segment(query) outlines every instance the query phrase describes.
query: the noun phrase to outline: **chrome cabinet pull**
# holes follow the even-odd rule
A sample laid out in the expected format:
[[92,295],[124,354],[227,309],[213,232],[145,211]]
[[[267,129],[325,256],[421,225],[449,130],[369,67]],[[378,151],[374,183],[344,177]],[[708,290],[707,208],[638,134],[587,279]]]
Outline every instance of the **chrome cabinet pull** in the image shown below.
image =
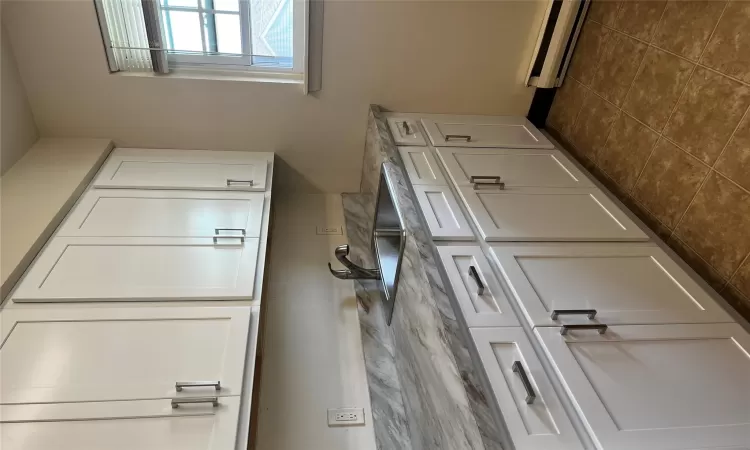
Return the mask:
[[534,400],[536,399],[536,395],[534,390],[520,361],[515,361],[512,366],[513,372],[518,374],[520,378],[525,390],[527,395],[525,400],[527,404],[533,404]]
[[445,141],[458,140],[465,140],[466,142],[470,142],[472,137],[469,135],[452,134],[448,134],[444,136],[445,140]]
[[171,399],[171,405],[173,409],[177,409],[180,405],[187,404],[200,404],[211,403],[213,407],[218,407],[219,405],[218,397],[198,397],[194,398],[189,398]]
[[214,387],[216,391],[221,391],[221,386],[220,381],[196,381],[192,382],[175,382],[175,390],[180,393],[184,388],[201,387]]
[[505,183],[503,182],[496,183],[494,182],[475,182],[473,185],[473,189],[476,190],[487,189],[485,188],[503,190],[505,189]]
[[237,231],[241,233],[243,237],[244,236],[246,235],[246,231],[245,229],[235,228],[215,228],[215,235],[219,235],[223,231]]
[[481,176],[473,175],[471,176],[470,177],[470,182],[473,183],[477,182],[481,180],[487,180],[492,183],[495,184],[501,183],[501,177],[499,176]]
[[228,179],[226,180],[226,184],[227,186],[231,186],[234,184],[249,184],[249,186],[253,186],[255,181],[251,180],[244,180],[232,179]]
[[407,135],[411,135],[413,134],[407,121],[403,121],[402,124],[404,131]]
[[484,293],[485,287],[475,267],[473,265],[469,267],[469,276],[474,280],[477,285],[477,294],[479,295],[483,295]]
[[605,324],[582,324],[580,325],[564,325],[561,327],[560,334],[562,335],[566,335],[568,331],[573,330],[597,330],[599,334],[604,334],[609,327]]
[[593,320],[598,312],[594,309],[563,309],[557,310],[557,309],[552,311],[551,316],[551,320],[557,320],[559,315],[587,315],[588,319]]
[[502,190],[505,188],[505,183],[501,181],[501,176],[470,176],[470,182],[473,183],[473,189],[478,190],[484,188],[494,188]]
[[213,244],[217,244],[219,239],[238,239],[240,240],[240,244],[244,244],[245,240],[245,236],[232,236],[217,235],[213,236]]

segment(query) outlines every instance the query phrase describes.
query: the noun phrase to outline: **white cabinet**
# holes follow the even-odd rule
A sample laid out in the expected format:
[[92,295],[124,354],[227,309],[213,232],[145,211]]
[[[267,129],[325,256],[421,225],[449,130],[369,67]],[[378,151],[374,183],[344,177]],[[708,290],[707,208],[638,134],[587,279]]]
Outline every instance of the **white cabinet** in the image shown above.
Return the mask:
[[170,300],[247,300],[253,297],[259,239],[239,236],[223,236],[211,238],[147,238],[97,237],[85,238],[55,237],[29,270],[12,297],[15,302],[121,301]]
[[240,401],[239,397],[220,397],[216,406],[212,402],[180,405],[174,409],[170,399],[111,402],[16,405],[0,405],[0,447],[4,450],[135,450],[234,450],[237,435]]
[[[643,324],[717,322],[732,322],[730,316],[658,246],[650,244],[624,244],[493,245],[492,252],[495,261],[532,325],[537,326],[552,326],[567,323]],[[590,319],[588,310],[595,311],[594,319]],[[561,312],[553,317],[556,310]]]
[[229,151],[198,151],[118,148],[110,156],[93,183],[93,187],[102,188],[182,189],[265,191],[268,167],[273,155],[269,153],[237,152]]
[[[2,327],[0,354],[1,377],[0,400],[3,404],[20,404],[154,399],[208,396],[236,396],[241,394],[245,357],[252,311],[247,307],[114,307],[110,308],[42,309],[25,309],[5,310],[0,318]],[[254,362],[254,348],[250,356]]]
[[554,148],[553,144],[535,127],[525,117],[515,116],[434,116],[427,118],[423,118],[422,122],[433,146],[484,147],[531,148]]
[[487,241],[620,241],[648,240],[648,236],[600,190],[594,187],[586,188],[518,188],[508,187],[504,189],[466,186],[462,186],[458,189],[483,238]]
[[698,325],[669,325],[611,326],[602,334],[589,330],[570,330],[563,336],[560,328],[535,328],[546,352],[586,426],[601,450],[659,449],[666,450],[709,448],[746,448],[750,443],[750,336],[737,324],[702,324]]
[[416,119],[399,117],[389,117],[387,120],[388,125],[395,142],[398,145],[404,145],[425,146],[426,144],[424,137]]
[[479,246],[437,246],[438,252],[449,281],[462,313],[468,327],[513,326],[521,326],[511,308],[500,284],[493,274],[489,264]]
[[104,189],[91,189],[85,193],[58,232],[56,236],[85,237],[211,237],[215,235],[244,235],[248,237],[259,237],[263,212],[264,193],[203,191]]
[[453,182],[457,185],[472,185],[476,182],[483,182],[494,177],[500,177],[500,181],[508,188],[529,187],[562,188],[593,187],[593,183],[563,154],[559,150],[535,149],[496,149],[446,147],[437,149],[437,153],[445,166]]
[[439,168],[438,163],[431,151],[429,147],[399,147],[399,151],[405,168],[410,181],[413,185],[446,185],[447,183]]
[[433,240],[475,240],[474,235],[458,204],[448,186],[417,185],[413,186],[419,204]]
[[470,330],[480,358],[515,448],[519,450],[558,449],[579,449],[583,448],[565,411],[522,328],[475,328]]

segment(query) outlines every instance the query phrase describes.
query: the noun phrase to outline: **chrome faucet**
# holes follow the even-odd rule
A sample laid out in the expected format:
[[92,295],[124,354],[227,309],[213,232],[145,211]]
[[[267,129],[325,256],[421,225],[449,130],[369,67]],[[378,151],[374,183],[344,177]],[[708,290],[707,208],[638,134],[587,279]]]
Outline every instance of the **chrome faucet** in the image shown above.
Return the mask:
[[381,279],[381,273],[379,269],[369,269],[363,268],[355,264],[348,259],[349,251],[350,253],[349,244],[337,246],[334,253],[335,256],[346,269],[345,270],[337,269],[333,269],[329,262],[328,265],[330,271],[334,277],[341,279]]

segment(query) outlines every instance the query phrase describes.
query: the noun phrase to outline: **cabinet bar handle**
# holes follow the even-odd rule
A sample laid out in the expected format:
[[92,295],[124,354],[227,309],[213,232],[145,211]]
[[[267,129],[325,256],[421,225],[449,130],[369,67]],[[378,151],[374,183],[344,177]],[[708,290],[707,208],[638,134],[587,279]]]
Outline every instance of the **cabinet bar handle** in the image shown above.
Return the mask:
[[553,310],[551,314],[551,320],[557,320],[559,315],[587,315],[588,319],[593,320],[598,312],[594,309],[562,309],[558,310]]
[[448,134],[444,136],[445,140],[446,141],[450,141],[455,139],[458,140],[465,140],[466,142],[470,142],[471,140],[471,136],[469,135],[449,134]]
[[535,391],[534,390],[520,361],[515,361],[512,366],[513,372],[518,374],[520,378],[525,390],[527,395],[525,400],[527,404],[532,404],[536,397]]
[[484,188],[493,189],[504,190],[505,188],[505,183],[503,182],[497,182],[499,183],[491,182],[476,182],[472,185],[474,190],[479,190]]
[[483,295],[484,293],[485,287],[475,267],[473,265],[469,267],[469,276],[474,280],[477,285],[477,294],[479,295]]
[[244,244],[245,240],[245,236],[232,236],[216,235],[214,236],[213,237],[213,244],[217,244],[219,239],[239,239],[241,244]]
[[404,130],[404,131],[407,135],[411,135],[413,134],[407,121],[403,121],[402,123]]
[[198,397],[196,398],[189,398],[171,399],[171,405],[173,409],[175,409],[184,404],[200,404],[211,403],[213,407],[218,407],[219,405],[218,397]]
[[235,228],[215,228],[215,235],[219,235],[223,231],[237,231],[241,232],[242,236],[246,236],[246,231],[245,229]]
[[565,336],[569,330],[597,330],[599,334],[604,334],[609,327],[605,324],[583,324],[579,325],[564,325],[561,327],[560,334]]
[[231,179],[227,179],[226,182],[226,186],[230,186],[234,184],[249,184],[249,186],[253,186],[255,181],[251,180],[245,180]]
[[201,387],[210,387],[210,386],[214,387],[216,391],[221,391],[221,386],[220,381],[196,381],[192,382],[175,382],[175,390],[180,393],[184,388]]
[[470,177],[470,183],[474,183],[481,180],[487,180],[491,183],[493,184],[497,184],[501,183],[501,177],[499,176],[479,176],[473,175],[471,176]]

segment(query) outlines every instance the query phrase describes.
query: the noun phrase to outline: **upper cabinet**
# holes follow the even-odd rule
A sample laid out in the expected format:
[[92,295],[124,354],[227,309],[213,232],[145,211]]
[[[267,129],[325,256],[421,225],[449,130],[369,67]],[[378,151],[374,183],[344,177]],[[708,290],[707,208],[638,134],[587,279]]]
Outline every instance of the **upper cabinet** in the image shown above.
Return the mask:
[[535,127],[525,117],[515,116],[433,116],[429,118],[423,118],[422,123],[433,145],[437,147],[446,146],[469,147],[537,148],[554,148],[553,144]]
[[593,183],[564,155],[557,149],[497,149],[444,147],[436,150],[455,185],[459,186],[490,183],[498,179],[506,188],[529,187],[562,188],[591,187]]
[[92,189],[86,192],[59,230],[56,236],[79,237],[207,237],[233,235],[260,237],[265,193],[208,191],[103,189]]
[[110,156],[93,183],[93,187],[102,188],[186,189],[258,191],[265,191],[268,168],[274,155],[270,153],[261,153],[222,151],[198,151],[118,148]]
[[731,322],[730,318],[705,291],[660,248],[652,244],[603,244],[529,244],[515,245],[505,244],[493,245],[492,254],[511,291],[516,297],[532,326],[554,326],[564,324],[651,324],[674,323]]
[[601,331],[568,329],[561,335],[561,328],[536,328],[535,331],[579,414],[600,450],[661,449],[746,449],[750,443],[750,336],[739,324],[718,324],[613,326]]
[[427,144],[426,143],[420,127],[419,127],[417,119],[409,118],[389,117],[387,120],[390,130],[396,144],[399,145],[424,146]]

